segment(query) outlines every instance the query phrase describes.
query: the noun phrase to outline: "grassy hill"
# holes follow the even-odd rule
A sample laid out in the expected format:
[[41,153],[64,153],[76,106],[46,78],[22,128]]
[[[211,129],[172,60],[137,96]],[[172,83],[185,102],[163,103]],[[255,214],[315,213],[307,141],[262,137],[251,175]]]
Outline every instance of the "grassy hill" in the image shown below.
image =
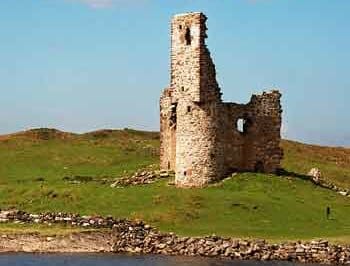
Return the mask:
[[[320,147],[283,140],[285,155],[283,166],[290,173],[295,173],[288,176],[278,176],[248,173],[239,174],[221,184],[202,189],[181,190],[167,185],[167,179],[150,185],[130,187],[119,189],[109,187],[110,181],[152,164],[158,165],[159,133],[128,130],[104,130],[83,134],[73,134],[47,129],[38,129],[0,137],[0,208],[13,207],[33,212],[48,211],[76,212],[89,215],[96,214],[143,219],[164,231],[171,231],[184,235],[200,235],[215,234],[228,236],[264,238],[273,240],[294,239],[327,238],[340,241],[350,242],[350,199],[328,190],[317,187],[302,177],[313,167],[318,167],[330,181],[342,187],[350,188],[350,149]],[[67,181],[67,177],[80,176],[84,182],[76,184]],[[326,220],[325,209],[328,205],[332,210],[332,219]]]

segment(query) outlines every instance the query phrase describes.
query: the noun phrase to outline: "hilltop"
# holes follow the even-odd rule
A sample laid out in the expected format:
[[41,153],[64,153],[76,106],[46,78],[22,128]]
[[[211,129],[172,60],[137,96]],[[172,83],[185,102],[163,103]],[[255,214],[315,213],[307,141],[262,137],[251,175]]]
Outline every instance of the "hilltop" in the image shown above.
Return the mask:
[[[97,214],[121,217],[143,219],[164,231],[172,231],[184,235],[204,235],[213,233],[225,236],[259,237],[273,240],[288,239],[304,239],[324,237],[336,240],[348,242],[350,234],[350,199],[329,190],[318,187],[311,183],[305,175],[312,167],[320,168],[326,179],[343,188],[350,188],[350,149],[315,146],[284,140],[282,144],[285,154],[283,166],[286,171],[284,176],[279,176],[250,173],[237,174],[224,182],[202,189],[181,190],[168,185],[169,180],[163,180],[149,185],[120,188],[111,188],[110,184],[117,178],[132,174],[136,170],[149,167],[156,168],[159,162],[159,134],[155,132],[146,132],[127,129],[123,130],[102,130],[81,134],[74,134],[51,129],[36,129],[0,137],[0,209],[12,207],[32,212],[51,211],[73,212],[92,215]],[[325,216],[325,209],[328,205],[332,208],[331,219],[327,220]],[[79,182],[68,182],[68,177],[82,177]]]

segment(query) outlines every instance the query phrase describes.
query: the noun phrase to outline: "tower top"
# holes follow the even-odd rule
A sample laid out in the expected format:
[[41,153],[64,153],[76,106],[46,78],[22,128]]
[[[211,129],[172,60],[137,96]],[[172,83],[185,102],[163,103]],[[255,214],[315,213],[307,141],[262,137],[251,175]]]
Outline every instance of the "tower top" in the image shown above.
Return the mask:
[[186,12],[188,13],[183,13],[175,14],[174,17],[191,16],[192,15],[201,15],[205,16],[204,13],[200,12]]

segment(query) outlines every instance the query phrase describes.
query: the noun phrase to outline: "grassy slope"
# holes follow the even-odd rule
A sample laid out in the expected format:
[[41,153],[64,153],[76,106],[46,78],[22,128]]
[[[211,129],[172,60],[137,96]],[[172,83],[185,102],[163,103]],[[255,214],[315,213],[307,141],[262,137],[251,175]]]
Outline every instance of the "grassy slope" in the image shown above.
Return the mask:
[[322,147],[314,145],[307,145],[295,142],[287,141],[283,141],[283,147],[286,154],[283,164],[284,168],[290,171],[294,171],[300,173],[307,173],[311,167],[316,167],[322,170],[323,175],[333,183],[341,187],[350,188],[350,149],[338,147]]
[[[222,184],[203,189],[182,190],[167,186],[167,181],[162,181],[152,185],[114,189],[100,183],[92,182],[77,184],[71,184],[64,181],[63,176],[80,175],[88,175],[100,178],[110,178],[122,175],[124,171],[131,172],[146,165],[158,163],[158,153],[159,142],[157,134],[129,131],[104,131],[81,135],[77,135],[46,132],[42,133],[34,132],[0,138],[0,208],[13,207],[35,212],[51,210],[56,211],[78,212],[84,214],[101,214],[144,219],[165,231],[172,231],[185,235],[198,235],[215,234],[231,236],[258,237],[277,240],[288,239],[325,237],[350,242],[350,200],[335,193],[315,186],[302,178],[289,178],[250,173],[240,174]],[[330,180],[345,187],[350,187],[350,149],[323,148],[284,141],[285,156],[284,167],[291,172],[302,174],[315,166],[320,168]],[[332,220],[325,220],[325,206],[332,207]],[[37,181],[40,176],[46,181]]]

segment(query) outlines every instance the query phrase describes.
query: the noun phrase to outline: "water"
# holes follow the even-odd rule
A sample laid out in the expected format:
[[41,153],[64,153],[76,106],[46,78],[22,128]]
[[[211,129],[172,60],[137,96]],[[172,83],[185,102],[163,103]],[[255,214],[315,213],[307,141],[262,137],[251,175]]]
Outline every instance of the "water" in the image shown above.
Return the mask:
[[311,265],[309,264],[299,264],[288,262],[265,262],[243,261],[234,261],[210,259],[183,257],[150,256],[138,256],[116,255],[94,255],[88,254],[86,255],[82,254],[78,255],[66,254],[53,255],[33,254],[4,254],[0,256],[0,266],[60,266],[138,266],[294,266]]

